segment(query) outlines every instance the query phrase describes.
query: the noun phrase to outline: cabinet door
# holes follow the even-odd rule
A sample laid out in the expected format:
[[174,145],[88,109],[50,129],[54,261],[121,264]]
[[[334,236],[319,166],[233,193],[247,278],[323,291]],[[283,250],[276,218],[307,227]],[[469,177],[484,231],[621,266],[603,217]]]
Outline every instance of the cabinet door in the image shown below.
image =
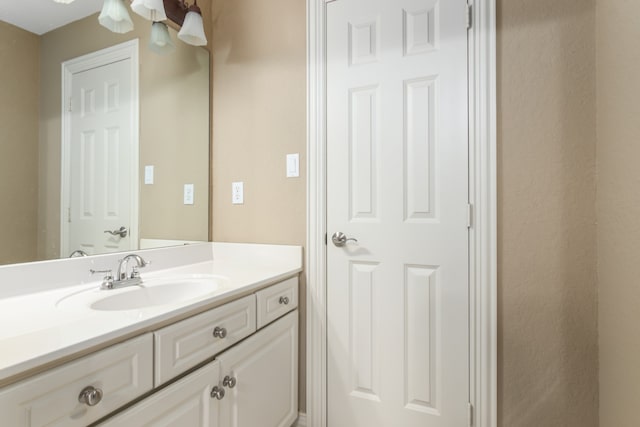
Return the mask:
[[298,311],[296,310],[258,332],[245,341],[218,356],[221,371],[220,378],[224,382],[225,377],[235,380],[235,385],[232,386],[226,382],[226,396],[220,403],[220,427],[290,427],[298,415]]
[[145,334],[63,365],[10,386],[0,389],[0,426],[13,427],[38,427],[47,426],[82,427],[96,421],[145,393],[153,388],[152,373],[152,334]]
[[213,387],[218,386],[219,372],[219,362],[214,361],[156,393],[121,413],[100,424],[101,427],[143,426],[164,427],[218,427],[219,400],[211,396]]

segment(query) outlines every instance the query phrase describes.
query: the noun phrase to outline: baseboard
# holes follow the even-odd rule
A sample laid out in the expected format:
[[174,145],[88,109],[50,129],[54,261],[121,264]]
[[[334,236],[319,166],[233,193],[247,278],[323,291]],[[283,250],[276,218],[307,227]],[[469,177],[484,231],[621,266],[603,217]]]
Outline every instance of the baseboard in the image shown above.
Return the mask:
[[299,415],[297,421],[291,426],[294,427],[306,427],[307,425],[306,418],[306,414],[304,413],[299,413]]

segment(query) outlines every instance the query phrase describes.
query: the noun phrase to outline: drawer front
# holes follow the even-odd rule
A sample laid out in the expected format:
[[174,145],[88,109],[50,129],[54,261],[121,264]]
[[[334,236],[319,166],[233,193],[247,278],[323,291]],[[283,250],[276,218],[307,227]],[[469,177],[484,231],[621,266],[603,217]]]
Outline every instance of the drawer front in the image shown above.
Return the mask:
[[[0,390],[0,414],[2,414],[2,425],[19,427],[60,426],[70,427],[87,425],[99,419],[153,388],[152,366],[153,360],[153,338],[151,333],[108,348]],[[79,401],[79,396],[85,387],[92,387],[102,392],[102,397],[93,407]]]
[[256,316],[255,295],[250,295],[246,297],[161,329],[155,332],[155,352],[156,358],[154,379],[157,386],[171,379],[195,366],[255,332],[256,328]]
[[125,427],[160,426],[203,427],[218,427],[219,408],[220,400],[211,397],[211,393],[214,387],[221,387],[218,383],[219,375],[219,362],[215,361],[206,365],[122,412],[100,424],[100,427]]
[[257,320],[257,327],[261,328],[294,309],[298,307],[298,278],[294,277],[277,284],[264,289],[256,293],[257,299],[257,309],[258,313]]

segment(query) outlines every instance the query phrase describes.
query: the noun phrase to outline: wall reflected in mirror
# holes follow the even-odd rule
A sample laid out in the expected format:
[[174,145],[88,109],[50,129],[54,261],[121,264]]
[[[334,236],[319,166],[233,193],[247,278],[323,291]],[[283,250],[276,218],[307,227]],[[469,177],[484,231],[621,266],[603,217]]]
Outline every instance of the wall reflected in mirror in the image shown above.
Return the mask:
[[[174,51],[169,55],[159,55],[148,49],[152,23],[132,14],[135,27],[133,32],[122,35],[111,33],[97,23],[97,13],[41,35],[37,35],[0,20],[0,199],[0,221],[3,231],[0,235],[0,264],[26,262],[67,257],[69,253],[62,253],[61,240],[62,221],[68,221],[61,198],[62,144],[62,63],[134,39],[139,39],[139,143],[138,184],[132,184],[138,195],[138,237],[131,247],[150,247],[188,241],[207,241],[209,236],[209,152],[210,146],[209,75],[209,51],[176,41]],[[193,184],[193,204],[184,204],[185,184]],[[145,184],[145,166],[154,166],[153,184]],[[177,41],[175,30],[170,29],[171,38]],[[105,239],[118,237],[105,234]]]

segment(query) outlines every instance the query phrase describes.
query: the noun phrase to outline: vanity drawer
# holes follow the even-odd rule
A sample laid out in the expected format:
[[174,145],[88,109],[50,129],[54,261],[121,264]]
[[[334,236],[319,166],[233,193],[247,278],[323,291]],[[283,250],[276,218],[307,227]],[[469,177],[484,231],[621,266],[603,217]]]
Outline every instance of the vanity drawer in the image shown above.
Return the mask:
[[261,290],[256,293],[257,301],[257,328],[261,328],[294,309],[298,307],[298,278],[294,277],[280,283]]
[[[16,384],[0,389],[0,404],[1,424],[14,427],[59,426],[71,427],[78,426],[85,426],[99,419],[153,388],[153,374],[152,370],[153,354],[152,334],[146,334],[66,364]],[[93,407],[79,401],[82,391],[89,386],[102,392],[100,400],[93,394],[97,401]]]
[[156,359],[154,377],[157,386],[175,377],[227,348],[256,331],[256,306],[254,294],[213,309],[201,314],[166,327],[155,332],[155,351]]

